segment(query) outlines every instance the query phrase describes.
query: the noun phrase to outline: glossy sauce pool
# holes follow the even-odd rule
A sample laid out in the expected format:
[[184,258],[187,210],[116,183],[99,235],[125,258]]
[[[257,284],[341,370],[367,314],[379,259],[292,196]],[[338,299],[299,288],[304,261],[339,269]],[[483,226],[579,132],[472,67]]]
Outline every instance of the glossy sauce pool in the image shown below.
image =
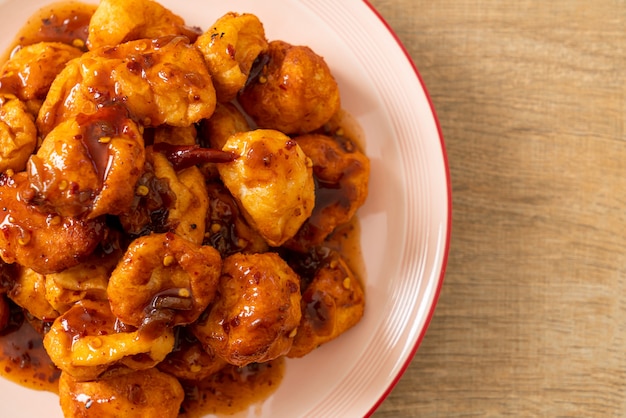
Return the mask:
[[[246,409],[261,402],[272,394],[279,385],[285,372],[285,360],[281,358],[264,364],[255,364],[242,368],[230,366],[200,382],[182,382],[186,395],[179,415],[183,418],[197,418],[210,414],[232,414]],[[0,304],[8,304],[8,324],[0,330],[0,375],[18,384],[33,389],[58,393],[58,380],[60,372],[53,364],[43,348],[42,333],[47,324],[37,321],[27,321],[21,309],[11,302],[6,302],[6,296],[0,293]],[[63,42],[84,49],[88,33],[88,24],[96,6],[74,2],[55,3],[42,9],[30,18],[16,36],[8,51],[0,59],[0,63],[8,59],[17,48],[43,41]],[[341,253],[357,276],[364,278],[364,265],[361,254],[359,225],[356,219],[337,229],[325,243],[326,246]],[[326,126],[327,134],[349,137],[359,146],[363,136],[356,123],[347,113],[341,112]]]

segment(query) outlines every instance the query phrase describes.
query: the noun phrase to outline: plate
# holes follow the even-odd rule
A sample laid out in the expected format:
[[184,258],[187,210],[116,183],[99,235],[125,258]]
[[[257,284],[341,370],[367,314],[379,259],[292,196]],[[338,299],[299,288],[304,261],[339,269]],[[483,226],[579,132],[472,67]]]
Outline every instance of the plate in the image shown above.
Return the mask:
[[[413,357],[431,319],[442,283],[449,245],[451,210],[450,184],[444,143],[434,111],[423,83],[408,54],[390,28],[368,2],[357,0],[271,0],[187,1],[163,0],[162,4],[185,18],[188,24],[206,28],[227,11],[255,13],[264,24],[268,40],[280,39],[296,44],[307,45],[325,58],[340,86],[343,108],[358,121],[363,131],[365,150],[372,162],[369,200],[359,211],[363,257],[365,265],[366,311],[364,318],[356,327],[302,359],[288,360],[284,380],[269,399],[236,416],[271,417],[355,417],[371,415],[397,382]],[[29,390],[0,378],[0,402],[3,416],[30,418],[34,416],[61,417],[57,395]],[[5,50],[17,31],[35,11],[51,2],[45,0],[0,0],[0,49]]]

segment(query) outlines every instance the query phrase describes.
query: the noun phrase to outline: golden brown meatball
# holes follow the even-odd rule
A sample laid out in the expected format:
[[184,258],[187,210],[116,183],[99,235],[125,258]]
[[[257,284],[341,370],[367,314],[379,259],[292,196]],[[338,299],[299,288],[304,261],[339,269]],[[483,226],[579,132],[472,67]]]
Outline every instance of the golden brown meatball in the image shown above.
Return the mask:
[[60,403],[65,418],[104,417],[129,418],[177,418],[180,406],[184,398],[184,390],[177,379],[167,374],[154,369],[138,371],[119,370],[115,374],[93,381],[79,381],[67,373],[61,373],[59,381],[59,389]]
[[340,95],[338,86],[323,58],[306,46],[294,46],[282,41],[272,41],[269,45],[269,61],[263,69],[260,76],[248,85],[239,96],[239,100],[244,110],[253,118],[260,128],[275,129],[288,134],[306,133],[318,129],[328,121],[340,108]]
[[20,101],[16,99],[8,100],[0,97],[0,173],[9,170],[20,171],[24,170],[27,161],[37,144],[37,130],[35,125],[33,116],[29,114],[24,104]]
[[332,252],[323,259],[311,282],[302,294],[302,319],[287,357],[302,357],[321,345],[334,339],[359,322],[363,315],[365,299],[361,283],[349,268],[341,256],[337,252]]
[[56,126],[45,138],[39,150],[29,161],[28,168],[29,179],[35,194],[33,201],[51,211],[64,216],[84,216],[94,218],[106,214],[116,215],[128,210],[134,198],[135,184],[143,169],[145,157],[143,137],[138,126],[128,115],[124,108],[116,106],[102,108],[90,115],[79,114]]
[[262,24],[254,14],[240,14],[232,12],[226,14],[216,21],[209,30],[198,38],[195,44],[204,56],[215,85],[218,102],[228,102],[234,99],[239,91],[244,87],[253,64],[257,57],[269,47]]
[[136,326],[146,325],[153,321],[157,325],[166,325],[171,326],[194,322],[214,298],[222,263],[219,253],[213,247],[197,245],[172,233],[148,235],[138,238],[131,243],[122,259],[111,275],[107,290],[113,313],[124,323]]
[[231,151],[240,156],[232,162],[218,165],[219,174],[225,185],[239,204],[248,221],[266,240],[271,246],[279,246],[294,235],[312,212],[315,198],[311,162],[294,140],[275,130],[256,130],[232,135],[223,147],[223,151]]
[[219,285],[218,296],[212,306],[206,319],[201,320],[192,326],[192,330],[198,339],[208,350],[212,350],[229,363],[240,367],[255,362],[265,362],[286,354],[291,347],[293,337],[301,318],[299,278],[287,264],[275,252],[263,254],[235,254],[225,259]]
[[[212,115],[216,105],[215,91],[211,78],[201,55],[194,46],[189,43],[187,37],[164,37],[149,41],[143,40],[134,41],[111,48],[104,48],[94,51],[95,55],[105,60],[103,68],[97,65],[93,68],[97,71],[110,71],[114,84],[129,111],[146,126],[158,126],[164,124],[183,127],[188,126]],[[91,74],[86,80],[86,86],[97,85],[98,74]]]
[[3,66],[0,72],[0,92],[13,94],[22,101],[43,101],[54,79],[63,69],[67,62],[82,55],[82,51],[72,46],[58,42],[41,42],[25,46],[17,50]]
[[97,301],[81,300],[54,321],[44,338],[44,346],[51,359],[58,368],[80,380],[91,380],[99,377],[111,367],[121,364],[138,369],[145,369],[153,367],[170,353],[174,346],[174,336],[171,328],[161,327],[158,331],[153,329],[146,331],[124,325],[112,314],[107,301]]
[[42,274],[54,273],[76,265],[96,248],[104,233],[103,219],[83,220],[46,213],[25,202],[25,197],[32,196],[33,192],[29,185],[26,173],[22,172],[11,176],[5,174],[0,176],[0,200],[3,210],[0,219],[0,256],[7,263],[18,263]]
[[45,135],[60,122],[80,113],[92,113],[99,107],[122,103],[127,107],[132,117],[146,127],[152,127],[164,124],[186,127],[212,115],[216,105],[215,91],[202,55],[184,36],[138,40],[114,46],[95,49],[70,62],[54,81],[38,115],[37,124],[41,133]]
[[339,137],[335,138],[317,134],[308,134],[294,138],[313,163],[313,172],[316,179],[316,198],[315,207],[311,216],[304,224],[293,239],[287,242],[285,246],[302,251],[307,250],[322,243],[327,236],[338,226],[346,223],[353,218],[358,208],[363,205],[367,197],[370,172],[370,161],[349,139]]
[[169,35],[183,35],[188,37],[193,41],[199,34],[198,30],[186,26],[183,19],[155,1],[147,0],[101,0],[90,21],[87,45],[92,50],[104,46],[113,46],[121,43],[139,39],[151,39]]

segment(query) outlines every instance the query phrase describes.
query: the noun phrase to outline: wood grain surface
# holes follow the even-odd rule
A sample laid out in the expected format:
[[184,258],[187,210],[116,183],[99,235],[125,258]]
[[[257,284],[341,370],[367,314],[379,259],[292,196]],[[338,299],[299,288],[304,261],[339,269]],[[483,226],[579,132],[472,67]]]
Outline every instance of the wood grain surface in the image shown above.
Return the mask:
[[418,68],[432,98],[444,134],[450,165],[453,201],[452,239],[446,278],[433,320],[411,366],[373,417],[626,417],[626,2],[622,0],[487,1],[481,0],[370,0],[399,36]]

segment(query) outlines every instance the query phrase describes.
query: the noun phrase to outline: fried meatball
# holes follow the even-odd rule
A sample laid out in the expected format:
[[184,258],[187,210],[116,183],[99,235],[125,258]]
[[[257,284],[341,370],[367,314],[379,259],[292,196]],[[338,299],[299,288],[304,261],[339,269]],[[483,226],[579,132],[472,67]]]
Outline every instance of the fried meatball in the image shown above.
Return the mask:
[[0,70],[0,93],[14,95],[22,101],[36,101],[40,104],[44,100],[53,81],[69,61],[80,56],[83,52],[78,48],[59,42],[40,42],[19,48],[3,66]]
[[146,325],[154,321],[153,326],[172,326],[194,322],[214,298],[222,264],[221,256],[214,248],[207,246],[200,246],[172,233],[148,235],[138,238],[131,243],[122,259],[111,275],[107,290],[112,312],[125,323],[136,326]]
[[[93,273],[82,280],[76,282],[74,286],[70,287],[65,287],[51,275],[45,275],[45,297],[47,301],[54,310],[60,313],[64,313],[71,308],[73,304],[83,299],[88,300],[107,301],[106,289],[108,280],[108,275],[104,278],[95,267],[93,271],[87,270],[86,273]],[[85,268],[90,268],[79,265],[63,271],[63,273],[69,270],[76,271]]]
[[80,380],[89,380],[98,378],[110,368],[121,364],[131,366],[135,369],[145,369],[153,367],[165,358],[174,348],[174,336],[171,328],[161,327],[158,331],[153,329],[146,331],[128,326],[120,322],[111,312],[107,301],[97,301],[81,300],[54,321],[44,337],[44,346],[51,359],[58,368]]
[[358,323],[362,317],[364,312],[365,299],[363,290],[359,280],[339,254],[333,251],[324,256],[310,283],[302,293],[302,319],[287,357],[302,357],[321,345],[334,339]]
[[29,185],[26,173],[22,172],[12,176],[0,175],[0,198],[3,210],[0,220],[0,256],[7,263],[18,263],[42,274],[54,273],[76,265],[94,250],[103,237],[104,231],[103,220],[99,218],[88,220],[66,217],[44,212],[25,202],[25,197],[32,196],[33,192]]
[[135,193],[135,184],[143,170],[145,153],[143,137],[138,126],[129,116],[124,108],[115,106],[102,108],[90,115],[80,114],[65,121],[54,128],[45,138],[37,154],[31,157],[27,167],[30,183],[35,192],[32,202],[43,206],[46,210],[65,216],[82,216],[93,218],[106,214],[117,215],[129,209]]
[[100,245],[102,247],[103,243],[108,246],[106,251],[98,248],[83,261],[79,264],[59,272],[45,275],[45,288],[46,298],[52,307],[60,313],[64,313],[75,303],[83,299],[99,301],[108,301],[106,291],[110,275],[117,264],[122,255],[121,249],[117,247],[117,243],[110,243],[112,232],[107,230],[104,240]]
[[205,231],[206,214],[209,206],[209,202],[207,192],[204,186],[204,179],[198,167],[192,166],[176,172],[172,166],[163,154],[156,152],[148,152],[157,178],[168,180],[169,187],[176,198],[168,208],[167,224],[170,229],[178,235],[194,243],[199,244],[203,242]]
[[164,143],[175,145],[190,146],[196,144],[197,131],[196,130],[195,125],[191,125],[182,127],[166,125],[162,125],[153,129],[153,144]]
[[123,103],[132,117],[145,127],[155,127],[163,124],[185,127],[211,116],[216,104],[215,90],[203,58],[199,51],[184,36],[143,39],[113,46],[95,49],[70,62],[54,81],[38,115],[37,126],[44,136],[59,123],[79,113],[91,114],[99,107]]
[[212,305],[207,317],[192,325],[192,330],[198,339],[208,350],[212,350],[227,362],[240,367],[255,362],[265,362],[286,354],[291,348],[292,340],[301,317],[299,278],[287,264],[275,252],[261,254],[235,254],[225,259],[216,299]]
[[224,15],[213,24],[208,31],[199,37],[195,43],[204,56],[215,85],[218,102],[228,102],[234,99],[239,91],[244,87],[254,62],[261,53],[267,50],[268,46],[263,26],[256,16],[248,13],[242,14],[231,12]]
[[266,240],[271,246],[279,246],[293,236],[312,212],[315,198],[311,162],[294,140],[278,131],[270,130],[257,130],[232,135],[223,147],[223,151],[231,151],[240,156],[232,162],[218,165],[219,174],[225,185],[240,205],[243,212],[249,222]]
[[103,417],[130,418],[177,418],[184,396],[184,390],[177,379],[156,369],[136,371],[120,370],[110,376],[94,381],[81,381],[64,372],[60,375],[59,384],[59,393],[61,408],[65,418]]
[[184,35],[193,41],[200,34],[199,30],[186,26],[182,18],[155,1],[149,0],[101,0],[91,19],[88,30],[87,46],[92,50],[105,46],[113,46],[125,42],[141,39],[152,39],[164,36],[177,35]]
[[366,155],[360,151],[354,143],[344,137],[334,137],[318,134],[308,134],[294,138],[305,153],[313,161],[313,171],[316,182],[316,198],[315,207],[311,216],[307,219],[294,238],[285,243],[285,246],[302,251],[307,250],[322,243],[329,234],[338,226],[346,223],[352,219],[359,207],[363,205],[367,197],[370,172],[370,162]]
[[340,109],[340,94],[338,86],[324,59],[306,46],[294,46],[282,41],[272,41],[269,45],[269,61],[262,70],[260,75],[246,87],[239,96],[239,101],[244,109],[254,120],[260,128],[275,129],[288,134],[298,134],[310,132],[321,127]]
[[172,165],[165,153],[154,151],[157,146],[165,144],[160,143],[146,148],[146,163],[145,170],[138,182],[134,200],[129,209],[120,215],[119,219],[125,231],[134,236],[145,235],[150,232],[162,233],[170,231],[196,244],[200,244],[204,241],[206,214],[209,204],[207,191],[204,185],[204,177],[199,168],[193,165],[189,167],[178,170]]

